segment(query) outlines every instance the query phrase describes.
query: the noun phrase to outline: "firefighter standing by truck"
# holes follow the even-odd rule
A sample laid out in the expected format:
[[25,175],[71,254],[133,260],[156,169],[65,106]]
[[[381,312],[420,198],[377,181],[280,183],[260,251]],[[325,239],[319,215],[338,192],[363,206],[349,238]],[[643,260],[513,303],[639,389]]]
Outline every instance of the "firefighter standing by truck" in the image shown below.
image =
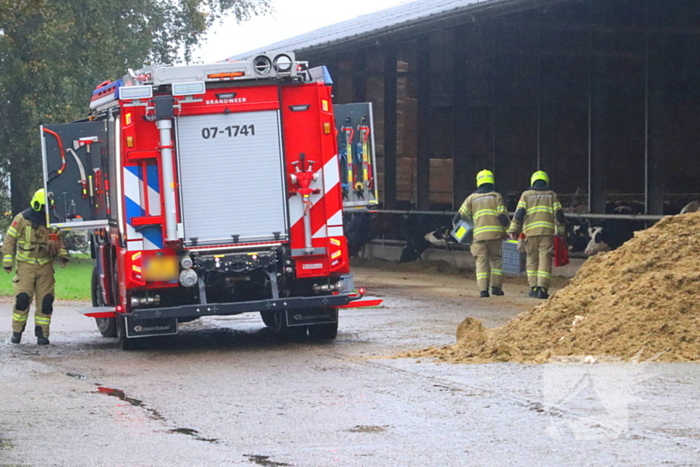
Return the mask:
[[504,295],[502,288],[503,281],[502,264],[502,243],[506,235],[506,228],[509,222],[502,196],[494,189],[495,179],[494,174],[488,170],[482,170],[477,175],[476,180],[477,190],[466,198],[455,217],[454,221],[471,218],[474,222],[473,239],[471,246],[471,253],[476,259],[476,269],[477,283],[480,293],[480,297],[489,297],[489,282],[491,286],[491,294],[496,295]]
[[551,280],[552,263],[554,239],[555,234],[562,237],[565,233],[565,217],[556,193],[549,186],[549,175],[543,171],[536,171],[531,178],[531,187],[522,194],[516,209],[514,217],[508,230],[511,238],[516,239],[521,232],[525,235],[526,265],[528,281],[530,287],[529,296],[533,298],[545,299],[549,297],[548,290]]
[[16,274],[13,279],[16,295],[12,324],[13,331],[11,343],[19,344],[28,319],[30,305],[35,298],[35,334],[39,345],[49,345],[49,332],[54,300],[54,273],[53,262],[57,257],[65,268],[69,257],[56,231],[47,227],[45,214],[46,194],[43,188],[34,194],[29,207],[15,217],[5,236],[2,248],[3,256],[3,267],[7,273],[11,272],[16,258]]

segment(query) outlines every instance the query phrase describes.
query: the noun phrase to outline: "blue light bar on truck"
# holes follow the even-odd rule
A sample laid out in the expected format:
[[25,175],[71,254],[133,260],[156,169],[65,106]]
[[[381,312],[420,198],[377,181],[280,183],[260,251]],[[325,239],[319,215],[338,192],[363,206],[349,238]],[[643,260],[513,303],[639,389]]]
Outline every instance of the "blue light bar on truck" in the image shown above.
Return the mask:
[[181,96],[200,95],[205,93],[205,84],[202,80],[197,82],[179,83],[172,83],[172,96]]
[[135,86],[119,87],[119,96],[120,100],[133,100],[148,99],[152,97],[153,93],[152,86],[148,85],[144,86]]

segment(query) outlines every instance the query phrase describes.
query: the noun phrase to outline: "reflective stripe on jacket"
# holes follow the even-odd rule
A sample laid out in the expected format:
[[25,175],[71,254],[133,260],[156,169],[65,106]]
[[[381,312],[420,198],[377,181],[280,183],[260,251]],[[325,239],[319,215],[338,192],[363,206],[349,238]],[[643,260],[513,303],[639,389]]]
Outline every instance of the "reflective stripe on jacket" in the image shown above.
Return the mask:
[[556,213],[562,209],[561,205],[555,192],[551,190],[536,190],[532,189],[524,192],[521,197],[517,206],[517,210],[525,209],[525,216],[522,224],[514,217],[507,232],[518,234],[521,230],[527,236],[536,236],[564,234],[564,226],[556,221]]
[[502,196],[497,192],[477,193],[470,194],[459,209],[460,216],[464,218],[472,218],[474,222],[474,240],[480,241],[500,239],[505,237],[505,230],[498,218],[499,215],[507,213],[503,201]]
[[57,257],[63,257],[68,258],[68,255],[59,236],[57,254],[51,254],[49,247],[49,234],[56,234],[53,230],[43,225],[38,225],[34,224],[20,213],[14,219],[4,238],[2,247],[4,268],[12,267],[16,256],[17,261],[27,262],[26,263],[42,265],[52,262]]

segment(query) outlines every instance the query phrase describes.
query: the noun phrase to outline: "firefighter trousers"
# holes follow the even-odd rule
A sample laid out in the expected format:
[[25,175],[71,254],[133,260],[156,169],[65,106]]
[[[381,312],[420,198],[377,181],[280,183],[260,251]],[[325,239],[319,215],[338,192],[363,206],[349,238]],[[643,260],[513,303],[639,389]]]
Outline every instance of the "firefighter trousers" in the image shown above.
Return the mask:
[[526,265],[528,281],[530,287],[542,287],[548,290],[551,280],[553,249],[553,236],[549,235],[541,236],[528,236],[525,238],[526,260]]
[[473,241],[470,249],[472,254],[476,260],[476,274],[478,289],[481,291],[488,290],[489,284],[493,287],[497,287],[501,288],[503,283],[502,262],[502,247],[503,239],[499,239],[480,241]]
[[16,296],[12,324],[13,332],[24,332],[29,314],[29,309],[32,301],[36,299],[35,312],[35,331],[38,336],[38,329],[41,329],[43,337],[48,337],[53,308],[55,279],[53,266],[51,262],[41,265],[34,264],[18,261],[16,273],[13,280]]

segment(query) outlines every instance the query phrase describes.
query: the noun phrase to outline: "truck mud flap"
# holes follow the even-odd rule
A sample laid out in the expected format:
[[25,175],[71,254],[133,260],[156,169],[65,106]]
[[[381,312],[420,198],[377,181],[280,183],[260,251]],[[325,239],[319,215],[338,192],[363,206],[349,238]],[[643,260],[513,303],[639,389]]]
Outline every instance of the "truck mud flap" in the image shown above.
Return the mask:
[[337,309],[328,307],[329,308],[307,309],[286,310],[286,320],[288,328],[289,327],[311,325],[333,323],[338,321],[338,313]]
[[126,336],[129,338],[135,338],[161,336],[174,335],[178,334],[178,320],[174,318],[141,319],[137,320],[130,316],[126,316]]

